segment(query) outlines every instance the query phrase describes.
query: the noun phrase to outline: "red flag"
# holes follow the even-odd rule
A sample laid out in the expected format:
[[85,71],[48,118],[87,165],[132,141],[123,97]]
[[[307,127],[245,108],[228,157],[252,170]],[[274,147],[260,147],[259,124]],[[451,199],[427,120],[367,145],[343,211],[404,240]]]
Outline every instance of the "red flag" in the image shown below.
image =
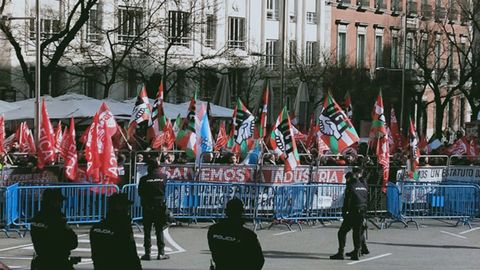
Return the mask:
[[44,98],[42,102],[41,121],[40,134],[40,138],[38,146],[37,157],[38,159],[37,166],[40,170],[44,168],[45,164],[54,162],[55,158],[55,141],[53,129],[46,108],[45,102]]
[[[117,160],[113,146],[112,141],[110,136],[105,136],[104,139],[103,146],[103,150],[101,164],[102,174],[110,179],[109,183],[116,183],[119,181]],[[104,123],[104,128],[106,131],[107,127],[107,123]]]
[[99,119],[98,113],[96,113],[93,119],[93,121],[89,128],[88,134],[85,147],[85,152],[87,163],[86,175],[94,178],[92,179],[99,180],[99,173],[100,163],[97,131],[98,127]]
[[79,139],[79,141],[85,144],[86,143],[89,132],[90,127],[89,125],[85,131],[84,131],[82,135]]
[[225,128],[225,122],[222,121],[220,125],[217,137],[214,148],[215,151],[220,151],[221,149],[227,145],[227,140],[228,140]]
[[428,148],[428,144],[427,140],[425,136],[420,136],[419,147],[419,149],[425,151],[428,155],[429,150]]
[[400,136],[399,127],[395,113],[394,108],[393,109],[392,107],[391,112],[390,129],[394,144],[394,147],[391,147],[394,149],[402,147],[402,149],[404,144],[403,143],[401,134]]
[[468,141],[465,136],[459,139],[447,149],[448,153],[451,155],[465,155],[469,151],[469,147],[470,143]]
[[57,126],[56,129],[54,138],[55,144],[55,153],[60,153],[61,149],[61,145],[63,137],[62,130],[61,121],[59,121]]
[[36,148],[34,139],[30,129],[29,129],[27,124],[26,122],[22,122],[18,128],[15,134],[15,138],[17,141],[19,145],[19,147],[18,151],[22,153],[36,154]]
[[75,135],[76,137],[75,131],[74,120],[72,117],[70,120],[70,125],[69,129],[65,133],[65,135],[61,144],[61,155],[64,160],[65,175],[69,180],[73,181],[77,180],[78,166],[78,158],[76,144]]
[[388,183],[389,173],[389,157],[390,153],[389,148],[388,136],[385,135],[383,136],[377,140],[377,144],[376,151],[378,163],[382,166],[383,172],[382,192],[386,192],[386,188]]
[[474,160],[475,158],[473,157],[477,157],[479,154],[479,148],[477,144],[477,138],[472,138],[470,141],[469,145],[467,149],[467,155],[471,158],[469,159]]
[[98,112],[99,116],[99,129],[98,134],[99,138],[103,141],[103,132],[106,131],[106,135],[111,137],[116,134],[118,130],[118,126],[113,114],[110,110],[108,106],[105,102],[103,102]]
[[0,116],[0,154],[2,154],[6,152],[4,144],[5,144],[5,124],[4,117],[2,116]]

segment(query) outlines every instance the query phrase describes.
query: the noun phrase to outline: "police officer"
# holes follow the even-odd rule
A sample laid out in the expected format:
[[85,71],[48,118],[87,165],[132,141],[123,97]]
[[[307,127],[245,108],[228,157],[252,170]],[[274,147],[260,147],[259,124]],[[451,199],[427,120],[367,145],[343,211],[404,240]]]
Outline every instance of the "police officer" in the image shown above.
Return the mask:
[[93,226],[90,231],[90,237],[92,257],[94,268],[96,270],[120,269],[141,270],[142,268],[138,255],[131,225],[131,219],[128,213],[129,207],[132,203],[124,193],[119,194],[115,193],[108,198],[106,218],[99,223]]
[[164,249],[165,245],[164,243],[163,228],[167,221],[166,216],[165,191],[166,179],[166,174],[161,173],[158,159],[150,159],[147,165],[148,174],[140,179],[138,191],[143,209],[144,241],[145,254],[140,258],[143,260],[150,260],[151,248],[151,235],[152,223],[155,227],[156,238],[157,240],[158,254],[157,259],[162,260],[169,259],[169,256],[165,254]]
[[258,270],[263,268],[264,262],[264,258],[262,250],[256,234],[252,231],[244,227],[242,218],[243,208],[243,203],[239,198],[234,198],[227,203],[226,212],[227,218],[219,223],[212,225],[208,231],[208,242],[215,266],[215,270],[236,269]]
[[[366,241],[366,235],[368,227],[367,222],[366,211],[363,217],[363,220],[360,235],[361,248],[360,255],[367,255],[370,253],[367,246]],[[367,189],[368,191],[368,184],[365,177],[363,172],[357,168],[354,168],[353,173],[354,171],[354,177],[356,177]],[[345,255],[351,257],[352,255],[355,251],[354,250],[352,251],[345,254]]]
[[342,217],[344,219],[338,232],[338,236],[339,248],[337,254],[330,256],[330,259],[343,260],[344,258],[344,249],[346,241],[346,236],[349,231],[353,229],[353,234],[354,250],[349,254],[352,260],[359,260],[361,249],[362,229],[367,206],[368,194],[368,190],[365,184],[359,180],[356,176],[358,176],[360,172],[356,167],[352,173],[350,172],[346,174],[347,183],[344,195],[344,201],[342,211]]
[[61,189],[47,189],[42,193],[41,210],[36,214],[31,223],[31,233],[32,241],[36,255],[31,264],[31,269],[39,270],[48,269],[60,269],[65,270],[74,269],[72,263],[69,259],[71,251],[78,246],[78,241],[77,236],[73,230],[67,225],[66,218],[61,211],[62,204],[65,198],[61,193]]

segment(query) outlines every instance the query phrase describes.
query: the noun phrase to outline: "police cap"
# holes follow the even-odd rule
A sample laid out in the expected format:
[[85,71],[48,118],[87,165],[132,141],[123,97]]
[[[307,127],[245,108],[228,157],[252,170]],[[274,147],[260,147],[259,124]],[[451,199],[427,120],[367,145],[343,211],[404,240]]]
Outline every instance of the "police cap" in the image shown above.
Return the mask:
[[127,194],[125,193],[116,193],[108,197],[108,203],[110,206],[117,205],[129,205],[133,204],[133,201],[129,200]]
[[42,197],[42,201],[46,202],[61,201],[65,200],[67,198],[63,196],[61,190],[57,188],[53,188],[55,189],[47,189],[44,191],[43,192]]

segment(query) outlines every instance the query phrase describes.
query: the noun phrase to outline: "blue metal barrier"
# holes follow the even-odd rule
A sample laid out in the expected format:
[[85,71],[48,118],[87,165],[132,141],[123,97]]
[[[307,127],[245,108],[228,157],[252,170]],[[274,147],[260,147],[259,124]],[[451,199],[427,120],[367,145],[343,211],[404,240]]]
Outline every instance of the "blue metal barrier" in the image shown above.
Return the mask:
[[255,221],[273,219],[275,188],[270,185],[253,184],[221,183],[180,182],[172,181],[168,181],[166,191],[166,203],[168,208],[176,219],[188,219],[192,220],[203,219],[216,219],[225,217],[224,211],[227,203],[232,197],[237,197],[243,201],[245,210],[244,217]]
[[107,197],[114,193],[119,192],[119,188],[115,185],[108,184],[106,185],[68,185],[46,186],[18,186],[18,216],[13,222],[14,225],[21,226],[28,226],[33,217],[40,209],[41,196],[43,191],[47,189],[60,189],[62,193],[66,198],[63,205],[62,211],[65,215],[68,223],[73,224],[91,223],[98,222],[105,217],[106,211],[106,205]]
[[133,201],[133,203],[130,208],[130,213],[132,220],[133,221],[137,221],[143,219],[143,210],[141,204],[140,196],[138,194],[138,185],[136,184],[127,184],[122,187],[122,193],[126,193],[129,199],[129,200]]
[[388,211],[394,219],[392,223],[397,221],[402,222],[406,227],[409,222],[414,222],[418,230],[418,224],[415,219],[458,219],[457,225],[462,223],[470,226],[470,219],[478,215],[480,210],[479,205],[480,188],[476,185],[454,185],[423,183],[410,183],[403,184],[399,187],[389,184],[387,191],[388,203]]

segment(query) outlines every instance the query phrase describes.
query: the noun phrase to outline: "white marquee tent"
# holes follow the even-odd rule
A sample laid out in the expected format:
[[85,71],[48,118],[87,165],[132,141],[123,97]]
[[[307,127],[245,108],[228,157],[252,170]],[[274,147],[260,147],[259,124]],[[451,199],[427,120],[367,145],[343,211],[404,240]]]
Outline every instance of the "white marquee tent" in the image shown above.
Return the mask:
[[14,110],[19,108],[19,107],[11,103],[10,103],[0,100],[0,114],[2,114],[9,111]]

